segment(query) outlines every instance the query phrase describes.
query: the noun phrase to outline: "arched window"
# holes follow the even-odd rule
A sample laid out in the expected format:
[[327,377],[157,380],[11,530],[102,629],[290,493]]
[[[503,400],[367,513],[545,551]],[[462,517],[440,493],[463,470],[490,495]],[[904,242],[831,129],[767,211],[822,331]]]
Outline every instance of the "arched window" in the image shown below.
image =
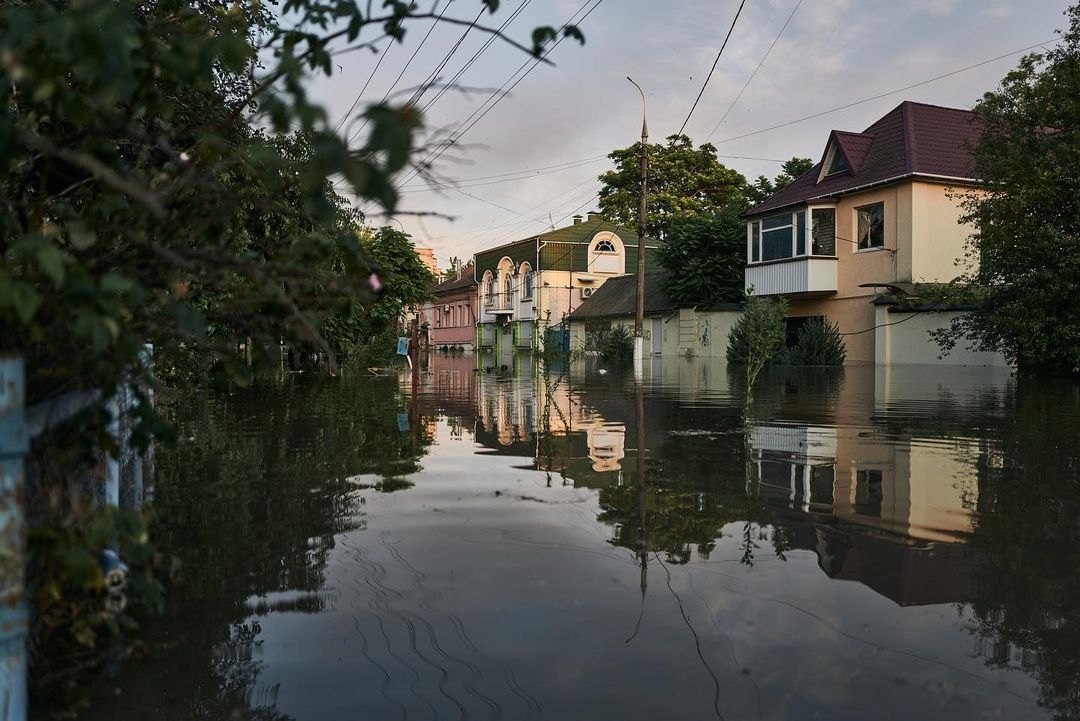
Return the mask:
[[507,275],[504,280],[504,299],[503,303],[505,307],[509,308],[512,303],[513,282],[511,276]]
[[589,272],[623,274],[625,260],[622,240],[616,235],[608,231],[602,231],[594,236],[590,246],[589,259]]
[[521,296],[522,300],[531,300],[533,297],[534,273],[530,270],[526,270],[522,276],[522,291]]
[[494,305],[496,296],[496,282],[490,271],[485,273],[483,290],[484,296],[484,305],[489,307]]

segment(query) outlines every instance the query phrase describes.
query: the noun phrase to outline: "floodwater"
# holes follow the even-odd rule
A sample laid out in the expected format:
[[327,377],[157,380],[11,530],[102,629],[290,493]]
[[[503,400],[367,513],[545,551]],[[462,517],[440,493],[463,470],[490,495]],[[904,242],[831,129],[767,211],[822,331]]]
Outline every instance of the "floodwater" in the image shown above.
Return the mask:
[[182,583],[170,591],[170,611],[147,630],[155,650],[104,678],[81,718],[300,720],[414,719],[603,720],[658,719],[1071,719],[1080,717],[1080,387],[1068,384],[1026,384],[985,368],[809,369],[766,375],[745,415],[743,390],[722,364],[669,358],[648,366],[639,392],[631,376],[585,364],[545,370],[526,357],[502,371],[476,373],[474,358],[434,356],[414,397],[408,377],[289,375],[182,401],[178,409],[181,443],[160,456],[155,493],[156,543],[183,563]]

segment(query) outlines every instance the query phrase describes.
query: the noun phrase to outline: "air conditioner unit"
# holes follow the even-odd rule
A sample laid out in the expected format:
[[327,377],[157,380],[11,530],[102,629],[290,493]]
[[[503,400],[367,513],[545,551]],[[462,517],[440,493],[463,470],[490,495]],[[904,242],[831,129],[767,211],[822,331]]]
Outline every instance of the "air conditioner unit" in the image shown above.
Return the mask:
[[450,311],[450,306],[449,304],[445,304],[443,310],[445,311],[443,312],[449,313]]
[[594,293],[596,289],[592,287],[582,287],[581,290],[581,296],[583,299],[587,299],[591,297]]

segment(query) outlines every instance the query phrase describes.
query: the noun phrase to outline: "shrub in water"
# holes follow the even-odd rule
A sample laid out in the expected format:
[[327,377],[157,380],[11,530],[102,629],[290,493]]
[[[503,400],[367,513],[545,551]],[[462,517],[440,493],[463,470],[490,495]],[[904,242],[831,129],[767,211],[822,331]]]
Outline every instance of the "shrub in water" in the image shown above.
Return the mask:
[[782,299],[770,303],[752,295],[747,300],[742,313],[736,322],[729,336],[726,354],[728,363],[732,365],[745,366],[748,384],[752,385],[761,369],[783,351],[786,331],[784,317],[788,307],[786,302]]
[[788,360],[791,365],[838,366],[843,364],[846,357],[846,348],[836,323],[824,319],[812,319],[804,324],[799,330],[797,344],[790,350]]
[[633,338],[626,326],[616,325],[608,329],[597,333],[596,344],[599,357],[603,360],[610,363],[624,363],[629,361],[633,354]]

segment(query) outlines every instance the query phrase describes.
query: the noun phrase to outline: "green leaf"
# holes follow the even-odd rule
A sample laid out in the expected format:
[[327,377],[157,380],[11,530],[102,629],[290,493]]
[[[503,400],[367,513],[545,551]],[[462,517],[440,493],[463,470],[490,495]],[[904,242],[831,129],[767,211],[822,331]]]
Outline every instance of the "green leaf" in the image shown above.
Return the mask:
[[68,238],[70,245],[77,250],[86,250],[93,246],[97,240],[96,233],[88,227],[86,223],[81,220],[76,219],[67,222]]
[[50,242],[46,241],[38,246],[36,254],[37,263],[42,270],[50,279],[57,288],[62,287],[65,279],[65,266],[68,259],[64,253]]

